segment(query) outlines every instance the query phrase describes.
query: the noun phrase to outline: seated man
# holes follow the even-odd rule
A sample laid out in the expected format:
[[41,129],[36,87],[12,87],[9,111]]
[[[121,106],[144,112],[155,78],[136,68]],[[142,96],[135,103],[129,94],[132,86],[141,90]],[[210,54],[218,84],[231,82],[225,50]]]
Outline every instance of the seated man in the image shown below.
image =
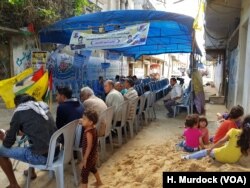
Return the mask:
[[173,106],[179,103],[181,103],[183,95],[183,91],[180,85],[178,84],[176,79],[175,78],[171,78],[170,80],[170,84],[172,87],[171,91],[170,92],[165,98],[164,100],[163,98],[164,104],[166,108],[169,112],[167,115],[170,119],[171,118],[175,115],[174,114],[172,107]]
[[[125,94],[124,95],[124,99],[126,100],[130,100],[130,101],[138,98],[138,94],[136,90],[134,88],[134,83],[133,79],[129,78],[126,78],[125,81],[125,88],[127,89],[127,93]],[[127,118],[130,119],[133,117],[133,114],[135,108],[136,110],[137,106],[135,106],[135,105],[131,103],[129,106]]]
[[104,78],[101,76],[99,76],[98,82],[93,85],[93,90],[96,96],[101,98],[101,99],[105,100],[105,96],[104,85]]
[[118,91],[123,95],[127,93],[127,90],[121,82],[115,82],[114,87],[117,91]]
[[130,78],[126,78],[125,81],[125,88],[127,89],[127,93],[125,94],[124,95],[124,99],[127,100],[132,100],[138,98],[138,94],[136,90],[134,88],[134,81]]
[[114,111],[116,115],[117,112],[118,116],[117,114],[117,120],[120,121],[121,119],[121,115],[119,109],[119,105],[123,103],[124,102],[124,98],[120,92],[114,89],[114,82],[112,80],[109,80],[105,81],[104,85],[105,93],[107,94],[106,99],[105,101],[108,107],[113,106],[114,106]]
[[[91,110],[91,109],[96,111],[99,117],[101,113],[105,111],[107,108],[107,106],[103,100],[95,96],[95,95],[92,89],[88,87],[83,87],[81,90],[80,97],[82,102],[84,106],[84,110]],[[98,128],[98,136],[102,136],[105,135],[106,125],[106,124],[102,122],[105,122],[100,119],[101,122]]]
[[56,115],[56,125],[58,129],[59,129],[70,122],[74,120],[82,118],[83,113],[84,109],[82,104],[81,103],[77,98],[73,98],[72,95],[72,90],[69,88],[67,87],[57,88],[57,94],[56,99],[59,105],[58,104]]
[[[39,164],[45,164],[47,161],[48,150],[51,136],[57,130],[52,116],[47,105],[43,102],[36,102],[34,98],[26,94],[17,95],[14,100],[16,107],[17,107],[14,113],[10,123],[10,128],[7,132],[1,130],[0,134],[0,138],[3,142],[3,144],[0,148],[0,165],[7,177],[10,183],[9,188],[20,188],[15,177],[13,170],[12,164],[9,158],[15,159],[17,160],[36,165]],[[20,130],[21,131],[28,136],[30,143],[33,143],[28,147],[12,147],[16,141],[16,137]],[[59,147],[55,154],[58,155],[59,152]]]
[[83,104],[85,110],[89,110],[91,109],[96,111],[98,115],[99,115],[108,108],[107,107],[107,106],[103,100],[95,96],[95,95],[92,89],[88,87],[83,87],[81,90],[80,97],[81,101]]

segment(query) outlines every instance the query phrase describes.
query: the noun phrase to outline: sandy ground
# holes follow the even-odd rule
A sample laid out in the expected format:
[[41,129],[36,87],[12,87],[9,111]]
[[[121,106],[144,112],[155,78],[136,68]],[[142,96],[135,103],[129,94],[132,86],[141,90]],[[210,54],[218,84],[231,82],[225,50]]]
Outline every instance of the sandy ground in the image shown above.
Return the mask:
[[[132,188],[136,187],[141,188],[158,188],[162,187],[162,172],[177,171],[250,171],[250,157],[242,158],[240,162],[236,164],[222,164],[215,161],[208,157],[198,160],[182,160],[181,157],[185,152],[179,150],[174,146],[180,141],[179,137],[182,133],[183,129],[182,128],[186,114],[185,110],[176,116],[178,117],[172,119],[166,118],[166,111],[162,105],[162,101],[158,101],[156,105],[157,119],[142,127],[138,134],[135,135],[134,138],[129,138],[128,141],[119,148],[116,145],[113,153],[110,152],[109,144],[107,144],[108,155],[106,161],[104,161],[98,169],[104,184],[102,188]],[[216,122],[216,112],[222,112],[226,110],[223,105],[216,105],[207,103],[206,106],[206,113],[209,123],[208,127],[212,136],[217,127]],[[56,187],[55,179],[50,179],[47,172],[37,170],[38,178],[32,181],[31,187],[42,188],[52,188]],[[70,165],[65,165],[65,187],[68,188],[74,187],[72,171]],[[25,178],[22,174],[23,170],[28,166],[26,164],[20,163],[15,173],[21,186],[24,186],[25,182]],[[5,187],[8,185],[8,181],[2,171],[0,169],[0,187]],[[7,116],[3,121],[3,115],[0,119],[0,123],[4,127],[8,125],[8,120]],[[91,173],[89,180],[90,184],[94,182],[94,177]],[[12,111],[3,110],[4,113],[11,115]]]

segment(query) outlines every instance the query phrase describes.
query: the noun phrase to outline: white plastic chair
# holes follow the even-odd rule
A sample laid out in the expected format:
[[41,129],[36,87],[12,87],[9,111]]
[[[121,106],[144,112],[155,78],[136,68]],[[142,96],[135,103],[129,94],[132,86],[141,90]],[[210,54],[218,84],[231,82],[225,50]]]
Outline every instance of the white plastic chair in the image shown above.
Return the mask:
[[140,102],[139,107],[139,109],[137,114],[136,115],[136,125],[135,123],[136,127],[136,132],[138,132],[139,128],[139,124],[141,125],[143,121],[142,114],[142,113],[144,109],[146,100],[146,96],[145,95],[141,95],[139,98],[139,104]]
[[183,103],[175,105],[176,106],[173,106],[174,113],[174,117],[176,117],[176,114],[179,113],[179,109],[182,108],[186,108],[188,116],[190,113],[190,93],[189,93],[185,96],[183,96]]
[[132,138],[134,134],[134,126],[133,126],[135,122],[135,119],[137,107],[139,99],[139,96],[138,98],[131,100],[129,100],[127,115],[128,113],[128,117],[127,122],[129,126],[130,136]]
[[[126,140],[127,136],[126,123],[127,117],[127,113],[128,101],[125,101],[118,106],[118,110],[116,111],[114,115],[114,119],[112,128],[116,130],[118,135],[118,145],[121,146],[123,142],[122,141],[122,129],[124,129],[125,137]],[[121,124],[118,126],[116,126],[116,125],[118,121],[117,117],[120,115],[121,113]]]
[[[75,138],[74,142],[73,151],[76,151],[77,153],[78,159],[82,160],[83,159],[82,154],[82,147],[80,147],[80,145],[82,134],[82,126],[83,125],[79,124],[76,126]],[[79,120],[77,121],[79,122]]]
[[107,109],[100,115],[100,119],[105,122],[106,125],[105,134],[104,136],[98,137],[100,145],[100,150],[101,159],[104,160],[105,160],[106,156],[106,138],[109,137],[110,145],[111,145],[111,149],[113,152],[113,144],[111,131],[112,127],[112,122],[114,110],[114,107],[112,106]]
[[[51,138],[50,141],[48,153],[47,161],[45,165],[35,165],[29,164],[28,176],[27,181],[26,188],[29,188],[30,186],[31,171],[31,167],[36,168],[42,170],[54,171],[55,173],[56,178],[57,188],[64,188],[64,164],[68,164],[70,161],[72,166],[74,176],[74,180],[77,187],[78,183],[78,180],[73,155],[73,145],[74,143],[76,126],[78,125],[79,121],[80,120],[74,120],[61,128],[54,133]],[[63,134],[64,138],[64,144],[63,148],[60,152],[56,161],[54,157],[58,137]]]

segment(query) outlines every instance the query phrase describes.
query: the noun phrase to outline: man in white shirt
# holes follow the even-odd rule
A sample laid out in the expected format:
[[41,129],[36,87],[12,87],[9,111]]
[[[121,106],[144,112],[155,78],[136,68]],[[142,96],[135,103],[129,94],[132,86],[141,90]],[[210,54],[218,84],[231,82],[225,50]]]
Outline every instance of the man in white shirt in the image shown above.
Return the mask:
[[124,102],[124,98],[122,94],[118,91],[114,89],[114,82],[111,80],[107,80],[106,82],[105,80],[104,87],[105,92],[107,95],[105,101],[107,106],[110,107],[110,106],[114,106],[114,112],[118,114],[117,116],[117,120],[121,120],[121,114],[122,113],[118,112],[119,106],[120,105]]
[[162,101],[164,101],[164,104],[169,113],[166,115],[170,118],[172,118],[174,114],[172,107],[173,106],[177,104],[182,102],[183,95],[183,91],[180,85],[178,84],[176,79],[175,78],[171,78],[170,80],[170,84],[172,87],[172,88],[169,94],[165,97],[168,97]]

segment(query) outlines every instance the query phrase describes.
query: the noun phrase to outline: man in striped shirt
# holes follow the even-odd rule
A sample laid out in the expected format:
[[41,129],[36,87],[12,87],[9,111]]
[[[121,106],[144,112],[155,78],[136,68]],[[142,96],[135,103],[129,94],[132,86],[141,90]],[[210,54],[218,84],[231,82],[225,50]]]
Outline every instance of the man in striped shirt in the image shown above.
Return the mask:
[[[134,81],[130,78],[126,78],[125,81],[125,87],[127,90],[127,92],[128,93],[124,94],[124,99],[127,100],[131,101],[138,98],[138,94],[136,90],[134,88]],[[134,109],[138,108],[135,105],[130,103],[129,108],[127,112],[128,112],[127,120],[128,118],[128,120],[132,118],[133,116]]]
[[125,88],[127,89],[127,93],[125,94],[124,95],[124,99],[127,100],[132,100],[138,98],[138,94],[136,90],[134,88],[134,81],[130,78],[126,78],[125,81]]

